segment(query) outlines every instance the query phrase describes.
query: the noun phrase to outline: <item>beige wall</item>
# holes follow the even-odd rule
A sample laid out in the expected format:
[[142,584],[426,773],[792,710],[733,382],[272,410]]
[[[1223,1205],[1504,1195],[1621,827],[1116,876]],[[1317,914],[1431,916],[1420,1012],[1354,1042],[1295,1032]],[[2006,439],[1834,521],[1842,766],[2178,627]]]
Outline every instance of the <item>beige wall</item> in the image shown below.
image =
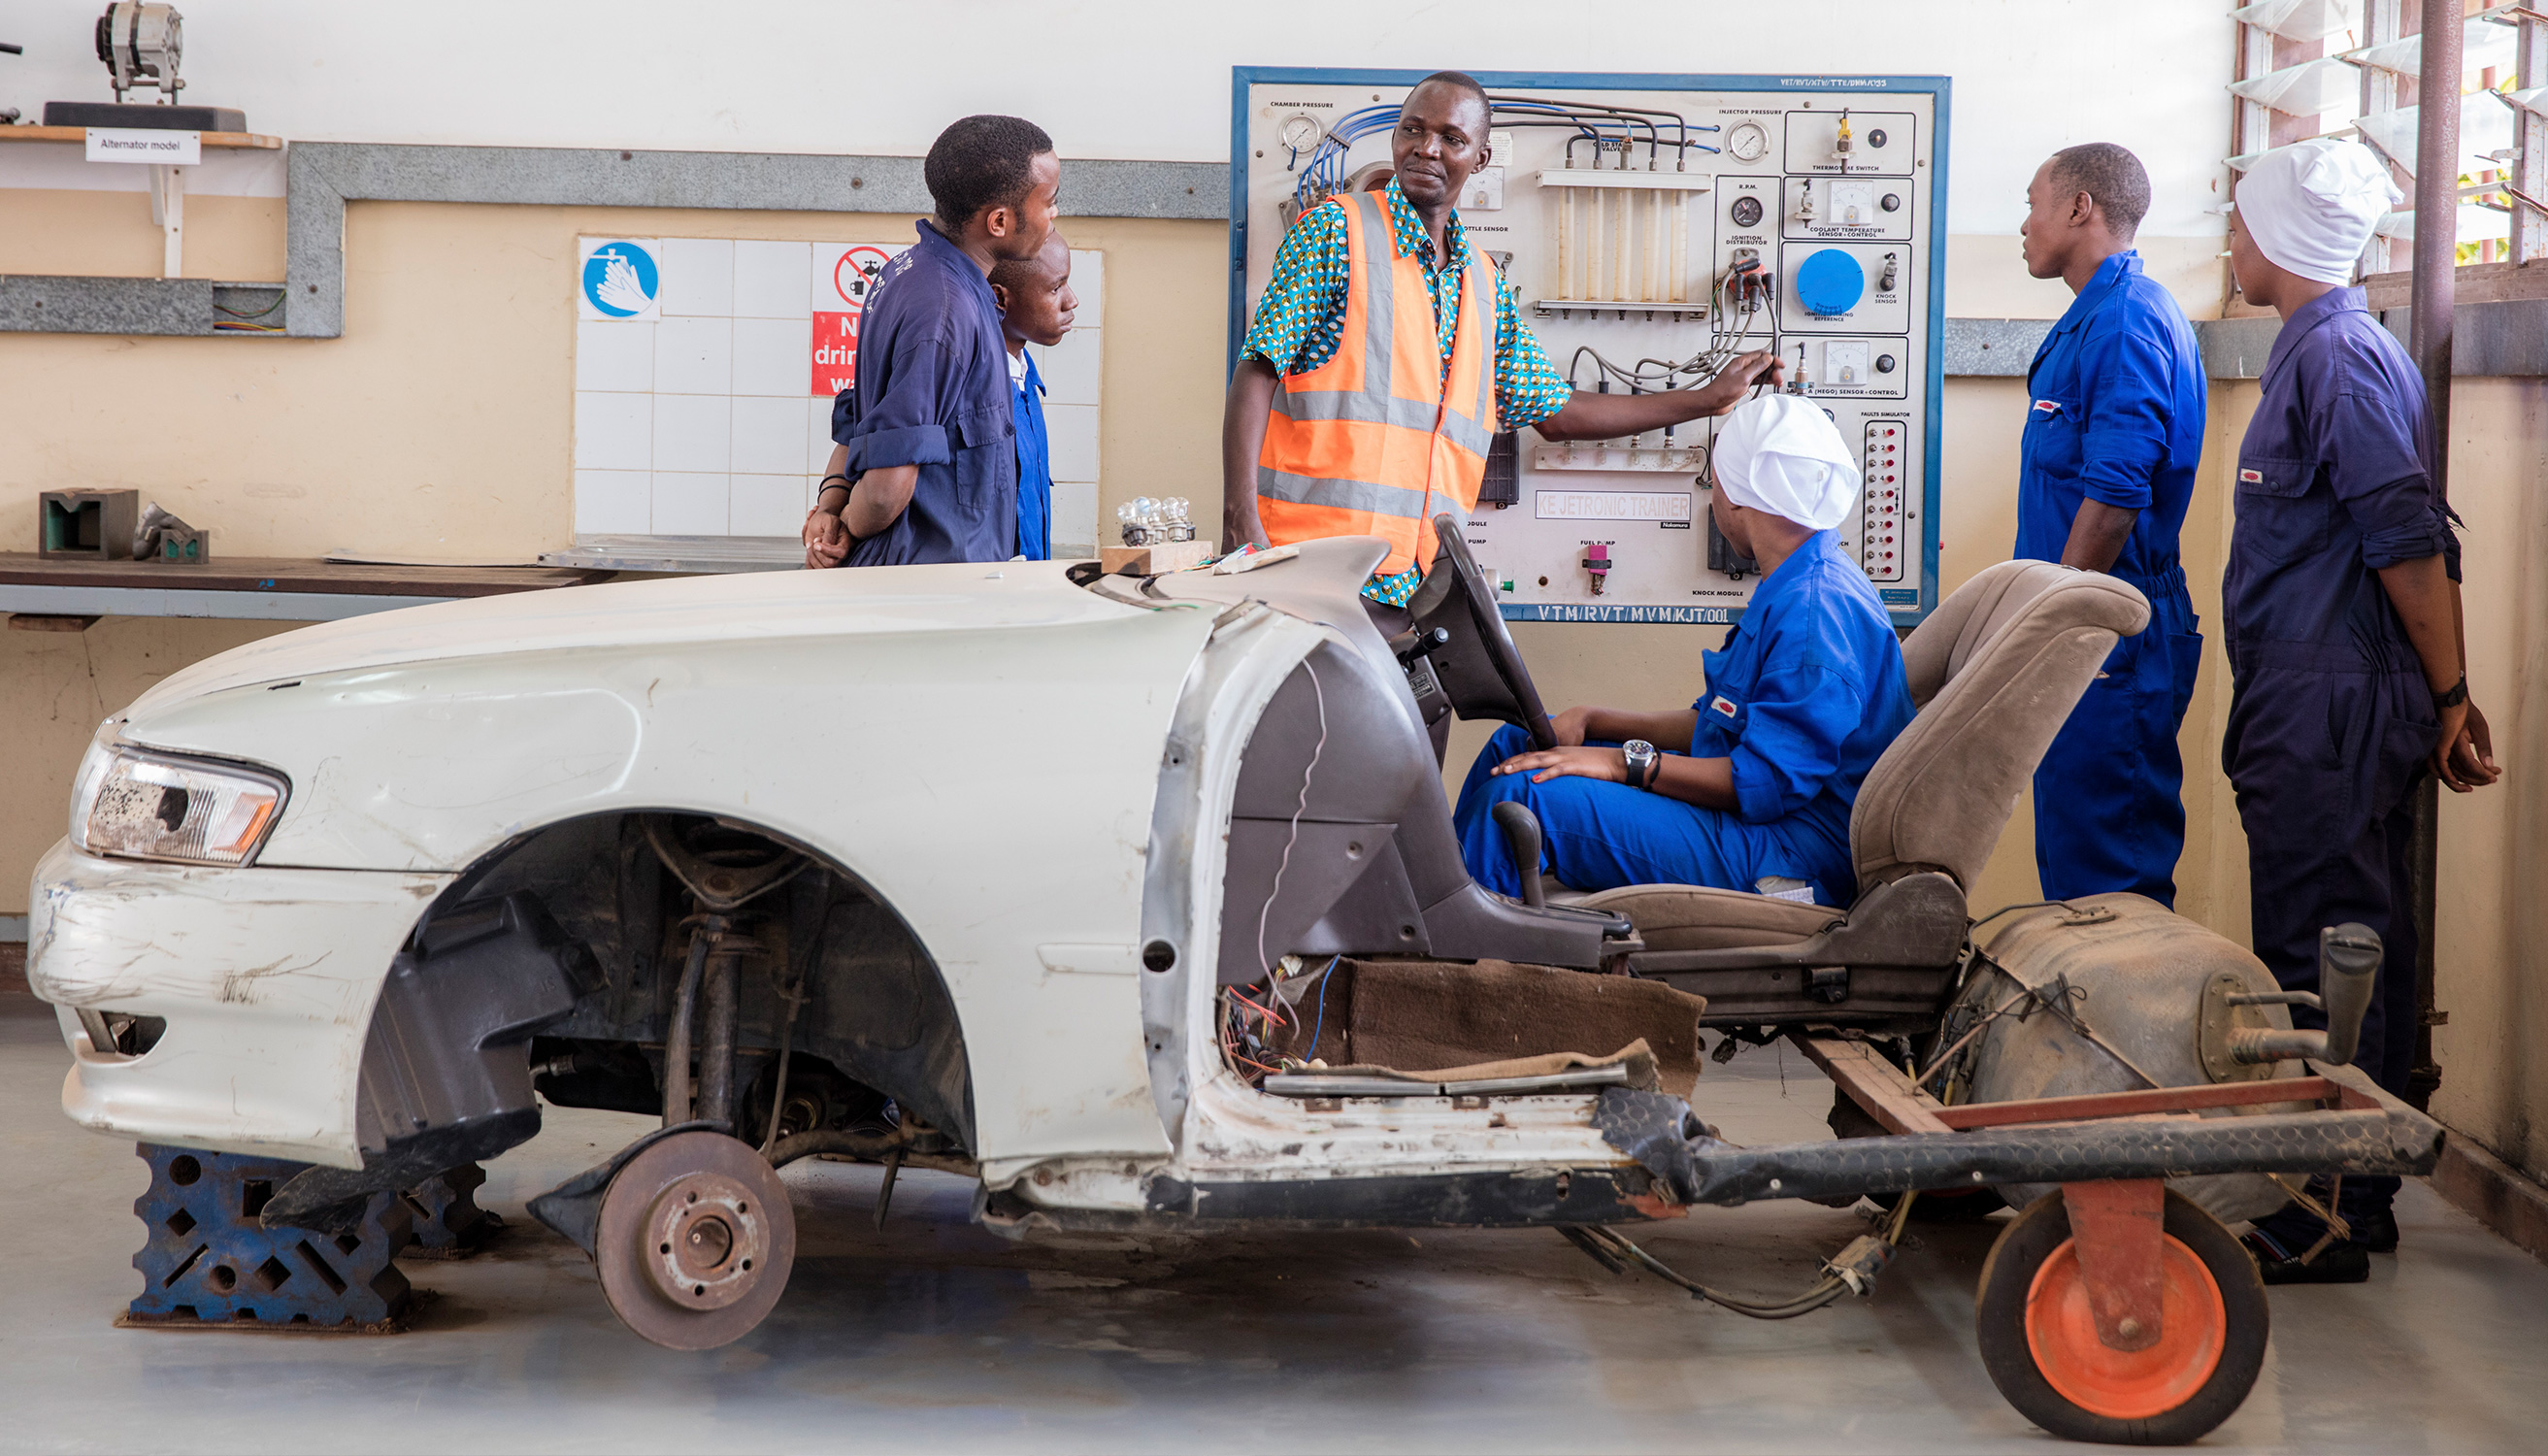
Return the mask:
[[[152,222],[148,195],[141,191],[83,191],[13,189],[0,193],[0,214],[11,221],[0,232],[0,274],[157,277],[165,250],[162,229]],[[285,200],[205,194],[184,198],[183,277],[232,282],[282,279],[285,253]]]
[[[345,336],[331,340],[267,337],[155,338],[0,334],[11,385],[0,397],[0,501],[25,501],[44,489],[132,487],[214,534],[222,554],[309,557],[344,548],[471,557],[531,554],[572,540],[573,273],[578,233],[906,242],[907,217],[359,203],[348,207]],[[1217,496],[1217,439],[1225,309],[1224,228],[1210,223],[1069,220],[1072,243],[1109,254],[1101,519],[1119,500],[1141,495]],[[12,224],[0,236],[110,236],[105,223],[133,194],[21,192],[3,195]],[[35,511],[0,509],[0,550],[34,550]],[[69,269],[75,249],[24,241],[0,252],[0,272],[36,252]],[[271,261],[241,268],[247,278],[280,274],[280,234]]]
[[2464,518],[2465,602],[2472,696],[2489,717],[2504,779],[2495,787],[2467,795],[2442,794],[2437,877],[2437,1005],[2450,1019],[2433,1034],[2443,1078],[2434,1113],[2536,1178],[2548,1179],[2548,380],[2458,380],[2454,390],[2452,499]]

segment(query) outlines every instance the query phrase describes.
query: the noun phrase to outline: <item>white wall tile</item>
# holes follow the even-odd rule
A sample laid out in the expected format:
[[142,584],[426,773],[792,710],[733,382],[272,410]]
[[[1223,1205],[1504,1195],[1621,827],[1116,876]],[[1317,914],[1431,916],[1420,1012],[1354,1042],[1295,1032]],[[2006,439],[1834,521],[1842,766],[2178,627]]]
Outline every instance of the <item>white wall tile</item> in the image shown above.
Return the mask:
[[730,468],[731,414],[732,400],[722,396],[682,396],[660,395],[655,398],[653,467],[659,471],[723,473]]
[[811,244],[801,242],[744,240],[733,243],[733,316],[737,318],[801,318],[807,314],[804,294]]
[[729,478],[723,473],[682,473],[656,471],[652,477],[651,532],[657,535],[726,535],[729,529]]
[[575,530],[579,535],[647,534],[651,531],[651,474],[645,471],[580,470],[575,472]]
[[1071,249],[1072,269],[1070,285],[1078,297],[1077,323],[1088,326],[1102,326],[1104,315],[1104,255],[1101,251]]
[[1099,407],[1092,405],[1053,405],[1047,400],[1045,410],[1050,449],[1052,474],[1055,481],[1092,482],[1099,480]]
[[653,387],[656,322],[645,321],[579,320],[576,353],[576,388],[581,391],[650,392]]
[[656,325],[655,390],[660,394],[706,395],[725,396],[732,391],[732,320],[721,318],[668,318]]
[[733,359],[731,392],[737,396],[757,395],[799,399],[807,397],[810,387],[811,318],[801,316],[791,319],[740,318],[733,321]]
[[652,419],[655,398],[645,394],[577,393],[575,405],[574,465],[579,469],[649,469],[652,462]]
[[804,479],[796,474],[737,474],[732,477],[728,529],[733,535],[794,537],[800,534],[806,511]]
[[827,398],[813,397],[804,402],[807,408],[805,422],[806,469],[819,478],[825,471],[834,443],[831,433],[831,423],[834,401]]
[[661,312],[667,318],[681,316],[726,318],[734,313],[735,244],[730,240],[714,239],[662,238],[658,253],[662,275],[659,296]]
[[[662,323],[586,322],[578,332],[575,445],[577,530],[583,534],[793,535],[831,454],[831,399],[811,394],[811,311],[841,308],[831,289],[830,265],[845,251],[840,244],[673,238],[660,241]],[[1056,475],[1054,539],[1075,548],[1098,544],[1099,406],[1102,390],[1105,262],[1102,252],[1074,249],[1072,285],[1080,300],[1073,332],[1054,350],[1039,350]]]
[[1064,404],[1093,406],[1099,403],[1103,329],[1091,327],[1074,327],[1054,348],[1028,345],[1046,387],[1045,401],[1047,407]]
[[805,400],[739,396],[733,400],[730,467],[733,472],[800,476],[805,468]]
[[[1065,554],[1060,548],[1072,548],[1072,554],[1097,546],[1097,486],[1093,483],[1055,483],[1052,489],[1050,536],[1056,559],[1064,559]],[[1105,544],[1118,544],[1110,538]]]

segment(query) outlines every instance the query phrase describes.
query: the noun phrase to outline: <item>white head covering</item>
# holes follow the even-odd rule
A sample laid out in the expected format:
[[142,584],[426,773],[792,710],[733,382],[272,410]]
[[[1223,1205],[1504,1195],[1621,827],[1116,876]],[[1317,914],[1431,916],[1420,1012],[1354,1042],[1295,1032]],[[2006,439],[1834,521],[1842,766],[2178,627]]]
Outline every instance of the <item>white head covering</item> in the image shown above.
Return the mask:
[[1777,515],[1816,530],[1835,527],[1849,514],[1860,487],[1859,467],[1831,419],[1820,409],[1798,395],[1771,394],[1740,405],[1717,430],[1710,462],[1717,482],[1732,503]]
[[2338,286],[2350,284],[2358,258],[2381,218],[2404,199],[2381,159],[2359,141],[2320,137],[2268,151],[2236,184],[2233,203],[2241,224],[2266,259],[2303,278]]

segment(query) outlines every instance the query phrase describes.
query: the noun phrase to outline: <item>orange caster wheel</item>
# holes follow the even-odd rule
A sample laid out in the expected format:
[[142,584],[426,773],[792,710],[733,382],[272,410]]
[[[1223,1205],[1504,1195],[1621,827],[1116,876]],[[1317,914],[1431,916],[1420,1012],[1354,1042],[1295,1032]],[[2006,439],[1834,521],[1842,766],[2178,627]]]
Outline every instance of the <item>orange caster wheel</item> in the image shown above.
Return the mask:
[[2128,1319],[2116,1338],[2102,1332],[2064,1195],[2056,1190],[2031,1205],[2000,1236],[1986,1261],[1977,1296],[1977,1333],[1981,1355],[1994,1384],[2021,1413],[2054,1435],[2082,1441],[2157,1445],[2190,1443],[2217,1427],[2241,1406],[2259,1374],[2271,1325],[2264,1290],[2252,1261],[2226,1227],[2173,1191],[2165,1194],[2155,1248],[2154,1288],[2161,1325],[2153,1338]]

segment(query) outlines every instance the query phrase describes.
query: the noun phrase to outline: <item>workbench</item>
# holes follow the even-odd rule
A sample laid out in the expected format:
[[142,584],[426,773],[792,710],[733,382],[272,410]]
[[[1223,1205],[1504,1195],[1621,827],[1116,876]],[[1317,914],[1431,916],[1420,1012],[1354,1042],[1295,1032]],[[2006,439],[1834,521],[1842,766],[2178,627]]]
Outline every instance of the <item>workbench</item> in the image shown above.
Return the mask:
[[292,621],[325,621],[433,602],[592,584],[610,578],[608,571],[576,568],[430,566],[333,563],[311,559],[233,558],[189,565],[149,561],[65,559],[30,553],[0,553],[0,612],[48,616],[164,616]]

